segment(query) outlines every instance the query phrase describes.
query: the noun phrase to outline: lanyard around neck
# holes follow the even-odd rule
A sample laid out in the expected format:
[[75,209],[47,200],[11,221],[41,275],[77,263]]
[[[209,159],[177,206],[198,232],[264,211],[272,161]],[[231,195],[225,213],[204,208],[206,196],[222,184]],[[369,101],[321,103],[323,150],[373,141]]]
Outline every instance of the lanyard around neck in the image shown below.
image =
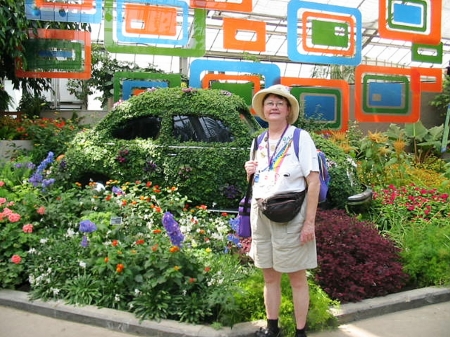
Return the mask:
[[275,155],[280,144],[289,126],[289,123],[284,130],[275,147],[274,151],[270,157],[269,131],[267,131],[267,152],[268,164],[269,170],[272,170],[273,168],[273,163]]

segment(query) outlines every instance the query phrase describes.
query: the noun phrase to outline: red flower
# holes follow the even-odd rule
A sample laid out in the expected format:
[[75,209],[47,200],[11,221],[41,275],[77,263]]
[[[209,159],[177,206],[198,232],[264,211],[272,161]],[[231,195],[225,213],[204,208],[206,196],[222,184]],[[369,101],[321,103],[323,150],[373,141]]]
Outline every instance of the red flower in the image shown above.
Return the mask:
[[117,240],[113,240],[112,242],[112,246],[114,246],[114,247],[118,245],[119,243],[119,241]]
[[117,264],[116,268],[116,272],[118,273],[122,273],[124,268],[124,265],[122,264]]
[[13,255],[11,258],[11,262],[16,263],[14,264],[19,264],[21,261],[21,257],[18,255]]

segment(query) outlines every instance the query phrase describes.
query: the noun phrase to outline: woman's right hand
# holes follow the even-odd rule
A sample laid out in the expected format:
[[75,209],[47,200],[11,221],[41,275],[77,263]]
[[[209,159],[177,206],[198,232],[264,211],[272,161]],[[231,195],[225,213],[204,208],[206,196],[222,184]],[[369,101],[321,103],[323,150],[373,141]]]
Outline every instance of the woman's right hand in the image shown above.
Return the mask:
[[256,171],[257,165],[258,165],[257,161],[251,160],[246,162],[245,163],[244,167],[248,176],[255,173]]

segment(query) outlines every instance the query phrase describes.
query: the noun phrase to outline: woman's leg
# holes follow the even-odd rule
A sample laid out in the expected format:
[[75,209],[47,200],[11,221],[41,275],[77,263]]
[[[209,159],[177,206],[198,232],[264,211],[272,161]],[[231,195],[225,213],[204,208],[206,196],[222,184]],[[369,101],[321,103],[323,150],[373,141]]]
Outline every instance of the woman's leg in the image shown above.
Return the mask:
[[293,296],[293,300],[297,329],[303,329],[306,324],[306,320],[309,307],[309,289],[305,270],[301,270],[293,273],[289,273],[290,283],[292,288]]
[[279,311],[281,303],[281,278],[282,274],[276,271],[272,268],[263,269],[264,283],[264,299],[266,310],[267,319],[279,319]]

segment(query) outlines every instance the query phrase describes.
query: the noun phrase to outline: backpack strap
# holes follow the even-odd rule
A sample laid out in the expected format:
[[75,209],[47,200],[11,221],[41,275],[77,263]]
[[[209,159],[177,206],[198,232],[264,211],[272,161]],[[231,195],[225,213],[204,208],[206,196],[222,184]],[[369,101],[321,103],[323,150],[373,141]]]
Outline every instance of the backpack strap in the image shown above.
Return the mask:
[[294,131],[293,138],[294,146],[294,150],[298,160],[299,158],[299,146],[300,136],[301,128],[297,128],[296,126],[296,129]]

